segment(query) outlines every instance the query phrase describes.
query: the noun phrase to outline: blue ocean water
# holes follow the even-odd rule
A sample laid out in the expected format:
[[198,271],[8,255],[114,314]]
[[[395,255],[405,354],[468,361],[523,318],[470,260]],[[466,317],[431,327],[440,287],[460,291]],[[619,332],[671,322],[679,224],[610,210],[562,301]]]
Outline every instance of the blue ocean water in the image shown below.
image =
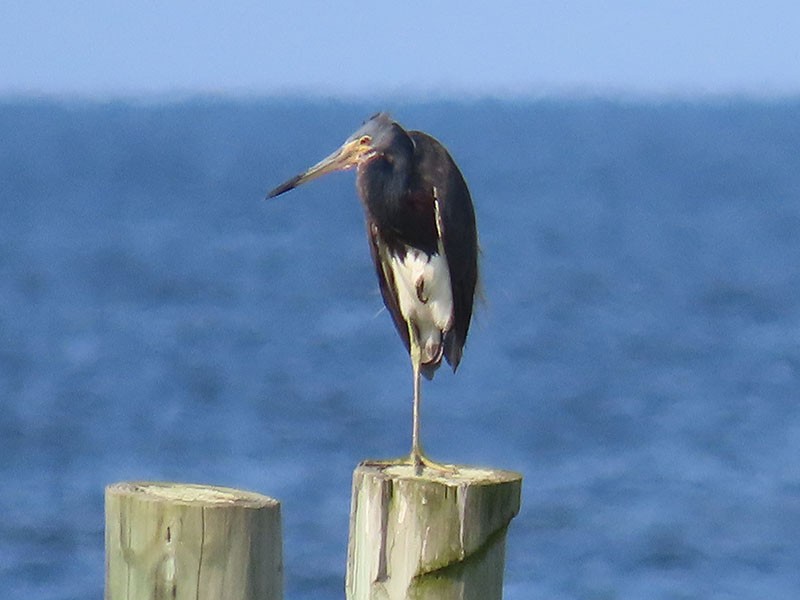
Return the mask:
[[352,468],[362,459],[403,455],[410,444],[411,367],[378,295],[351,173],[332,176],[270,202],[264,192],[326,155],[371,113],[388,108],[404,125],[431,132],[448,146],[472,187],[481,237],[484,293],[457,376],[444,371],[423,387],[423,441],[434,459],[520,470],[525,477],[522,511],[511,526],[507,550],[506,599],[797,599],[800,590],[800,102],[728,100],[669,102],[574,100],[444,102],[381,104],[289,100],[237,101],[203,99],[173,103],[4,101],[0,103],[0,581],[4,598],[100,599],[103,585],[103,487],[120,480],[174,480],[242,487],[275,496],[283,502],[287,599],[342,598]]

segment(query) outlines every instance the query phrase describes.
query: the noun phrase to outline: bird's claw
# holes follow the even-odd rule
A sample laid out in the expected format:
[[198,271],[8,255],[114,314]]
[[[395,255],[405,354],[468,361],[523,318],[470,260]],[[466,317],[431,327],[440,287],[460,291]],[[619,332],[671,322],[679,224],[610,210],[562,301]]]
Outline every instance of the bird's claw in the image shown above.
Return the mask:
[[419,452],[412,452],[406,461],[414,467],[416,476],[422,476],[425,470],[433,471],[434,473],[445,476],[456,475],[459,469],[454,465],[450,465],[436,462],[429,459]]

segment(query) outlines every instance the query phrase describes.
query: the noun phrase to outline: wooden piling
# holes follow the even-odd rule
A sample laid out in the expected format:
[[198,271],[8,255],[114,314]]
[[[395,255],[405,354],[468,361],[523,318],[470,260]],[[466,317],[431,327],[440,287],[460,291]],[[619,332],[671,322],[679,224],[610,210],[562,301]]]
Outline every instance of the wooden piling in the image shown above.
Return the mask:
[[501,600],[506,532],[510,522],[520,509],[522,478],[520,474],[501,470],[460,467],[452,475],[426,469],[420,477],[412,466],[383,462],[364,462],[354,472],[346,585],[347,599],[355,600]]
[[106,567],[105,600],[282,600],[282,550],[280,508],[278,501],[262,495],[228,488],[183,484],[142,482],[113,484],[106,488]]

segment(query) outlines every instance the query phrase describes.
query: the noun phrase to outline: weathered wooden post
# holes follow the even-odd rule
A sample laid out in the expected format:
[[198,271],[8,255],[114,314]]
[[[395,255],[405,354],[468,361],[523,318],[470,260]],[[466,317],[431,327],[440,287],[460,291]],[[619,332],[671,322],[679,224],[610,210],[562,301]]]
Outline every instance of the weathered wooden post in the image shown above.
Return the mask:
[[459,467],[451,475],[427,470],[420,476],[416,475],[413,466],[388,462],[363,462],[354,472],[346,587],[348,600],[501,600],[506,528],[520,509],[522,475],[508,471]]
[[114,484],[106,487],[106,571],[105,600],[282,600],[282,551],[280,506],[278,501],[262,495],[228,488],[184,484],[143,482]]

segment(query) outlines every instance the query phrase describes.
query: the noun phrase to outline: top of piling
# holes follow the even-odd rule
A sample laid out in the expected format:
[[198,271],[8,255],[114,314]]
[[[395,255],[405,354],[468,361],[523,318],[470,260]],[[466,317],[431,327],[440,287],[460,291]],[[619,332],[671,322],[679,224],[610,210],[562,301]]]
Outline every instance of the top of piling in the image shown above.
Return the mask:
[[246,508],[259,508],[278,505],[278,501],[267,496],[253,492],[218,486],[165,482],[156,482],[142,481],[140,482],[121,482],[107,486],[107,492],[120,496],[130,495],[149,500],[181,504],[203,505],[207,507],[222,506],[238,506]]
[[424,468],[420,473],[414,465],[396,460],[367,460],[359,464],[356,471],[381,475],[393,479],[423,480],[452,485],[492,485],[506,483],[518,482],[522,480],[522,474],[512,471],[499,469],[460,465],[443,465],[447,469]]

